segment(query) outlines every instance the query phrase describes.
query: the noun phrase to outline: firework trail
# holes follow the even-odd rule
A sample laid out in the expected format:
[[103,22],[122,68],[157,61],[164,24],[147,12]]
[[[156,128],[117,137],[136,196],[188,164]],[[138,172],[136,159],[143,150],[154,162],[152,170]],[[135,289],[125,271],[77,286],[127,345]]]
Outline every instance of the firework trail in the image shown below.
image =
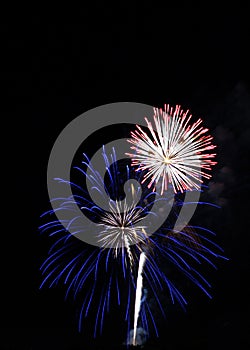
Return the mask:
[[141,299],[143,283],[143,276],[142,278],[143,268],[146,260],[146,256],[144,252],[143,251],[140,255],[139,265],[138,272],[137,282],[136,291],[135,305],[134,312],[134,324],[133,343],[134,347],[136,344],[136,334],[138,319],[140,311]]
[[216,148],[211,142],[213,138],[209,135],[205,135],[209,130],[202,127],[202,120],[198,119],[194,124],[189,124],[192,115],[189,115],[189,109],[185,113],[178,104],[175,109],[166,104],[163,110],[154,107],[154,114],[153,118],[156,131],[153,128],[152,122],[145,118],[148,128],[147,132],[143,131],[141,127],[137,124],[137,130],[131,132],[131,138],[127,141],[132,144],[131,149],[135,151],[134,153],[127,153],[132,159],[132,165],[139,166],[137,170],[147,170],[143,181],[150,179],[149,187],[162,180],[162,186],[161,193],[168,189],[168,183],[172,184],[175,192],[188,190],[197,189],[202,181],[201,177],[208,179],[212,176],[206,172],[211,169],[211,166],[217,163],[211,160],[216,154],[207,152]]

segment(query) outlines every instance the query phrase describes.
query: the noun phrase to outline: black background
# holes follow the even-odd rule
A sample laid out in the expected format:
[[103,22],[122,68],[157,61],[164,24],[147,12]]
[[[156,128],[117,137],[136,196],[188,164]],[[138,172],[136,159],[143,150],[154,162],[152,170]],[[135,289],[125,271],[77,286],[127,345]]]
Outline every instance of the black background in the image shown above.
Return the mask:
[[[39,267],[47,252],[49,241],[38,236],[39,216],[49,206],[46,184],[47,161],[54,142],[61,131],[68,123],[83,112],[106,103],[125,101],[139,102],[161,107],[164,103],[179,104],[191,110],[194,116],[203,117],[218,145],[218,164],[214,171],[214,188],[211,192],[212,199],[222,204],[222,217],[217,219],[218,240],[224,247],[230,262],[222,264],[213,277],[213,299],[190,297],[190,307],[187,314],[171,312],[169,320],[160,327],[160,338],[150,340],[144,349],[223,349],[232,346],[238,349],[248,349],[247,323],[249,308],[246,283],[249,277],[249,258],[248,193],[249,110],[250,104],[248,62],[245,49],[249,40],[244,18],[247,8],[224,12],[204,7],[182,8],[157,5],[152,1],[146,1],[141,9],[125,3],[114,9],[99,2],[80,10],[22,7],[8,10],[2,24],[3,42],[7,44],[4,54],[6,58],[3,68],[8,101],[6,139],[3,154],[8,150],[6,166],[3,167],[3,189],[7,190],[3,200],[6,210],[3,220],[5,224],[2,230],[2,259],[1,288],[2,292],[1,327],[3,349],[119,349],[119,343],[115,336],[105,335],[93,342],[89,335],[78,334],[73,304],[63,302],[63,292],[59,289],[38,291],[41,280]],[[114,334],[119,331],[119,323],[106,325]],[[223,167],[229,168],[229,175],[225,176],[220,172]]]

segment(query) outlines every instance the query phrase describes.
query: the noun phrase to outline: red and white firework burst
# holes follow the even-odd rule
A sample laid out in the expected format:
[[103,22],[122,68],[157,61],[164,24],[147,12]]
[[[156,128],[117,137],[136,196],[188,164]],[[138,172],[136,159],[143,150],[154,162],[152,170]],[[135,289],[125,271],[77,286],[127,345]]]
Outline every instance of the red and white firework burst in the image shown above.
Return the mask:
[[192,116],[189,111],[183,112],[179,104],[174,108],[164,104],[164,109],[154,108],[154,112],[153,119],[155,128],[153,128],[152,123],[145,117],[148,129],[147,133],[138,125],[136,125],[136,130],[130,134],[132,138],[127,141],[132,144],[131,148],[136,152],[126,154],[132,157],[132,166],[138,166],[137,170],[148,170],[143,179],[144,183],[148,178],[150,181],[148,185],[149,189],[154,183],[154,190],[157,183],[161,180],[161,194],[168,189],[168,185],[172,184],[175,193],[179,191],[182,192],[186,190],[199,189],[202,182],[202,177],[208,179],[212,176],[206,172],[211,170],[211,166],[218,163],[212,160],[216,154],[208,152],[212,150],[217,146],[212,144],[213,137],[209,135],[205,135],[209,130],[201,126],[203,120],[199,119],[191,125],[190,122]]

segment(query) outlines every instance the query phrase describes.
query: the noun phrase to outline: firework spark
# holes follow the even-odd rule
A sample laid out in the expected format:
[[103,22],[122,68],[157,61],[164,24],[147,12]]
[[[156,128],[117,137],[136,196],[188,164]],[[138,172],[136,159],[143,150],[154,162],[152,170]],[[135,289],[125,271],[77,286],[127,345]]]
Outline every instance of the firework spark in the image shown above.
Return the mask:
[[207,152],[212,150],[216,147],[212,143],[212,136],[206,134],[209,130],[201,126],[203,120],[199,119],[194,123],[189,125],[192,115],[189,115],[189,109],[185,113],[178,104],[175,109],[166,104],[163,109],[154,108],[154,117],[155,131],[151,122],[146,118],[148,129],[148,134],[137,124],[137,130],[131,133],[132,138],[127,141],[132,144],[131,148],[136,152],[127,154],[132,158],[132,165],[139,166],[137,170],[147,170],[143,182],[150,178],[149,187],[161,180],[161,194],[168,189],[168,185],[171,183],[175,192],[195,189],[199,189],[203,177],[208,179],[212,176],[206,172],[217,162],[212,161],[216,154]]

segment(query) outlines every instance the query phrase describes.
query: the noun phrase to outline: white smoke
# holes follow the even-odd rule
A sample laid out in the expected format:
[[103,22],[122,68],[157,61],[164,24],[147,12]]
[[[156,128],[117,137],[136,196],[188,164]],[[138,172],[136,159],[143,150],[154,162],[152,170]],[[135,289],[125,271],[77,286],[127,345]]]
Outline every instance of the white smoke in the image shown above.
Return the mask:
[[146,342],[148,334],[147,333],[142,327],[138,327],[137,329],[136,327],[136,332],[132,329],[129,334],[127,341],[127,345],[139,346],[143,347],[143,346]]

